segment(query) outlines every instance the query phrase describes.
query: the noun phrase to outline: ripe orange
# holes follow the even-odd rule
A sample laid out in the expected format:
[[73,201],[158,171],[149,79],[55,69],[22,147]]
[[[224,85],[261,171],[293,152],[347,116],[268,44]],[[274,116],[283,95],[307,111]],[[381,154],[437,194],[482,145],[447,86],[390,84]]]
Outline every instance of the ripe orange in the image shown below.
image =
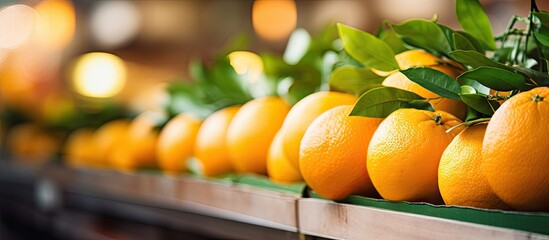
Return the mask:
[[457,135],[444,151],[441,158],[438,170],[438,182],[441,195],[447,205],[456,205],[483,208],[504,209],[509,207],[499,199],[490,187],[481,167],[482,161],[482,143],[486,129],[487,124],[480,124],[469,127]]
[[95,147],[93,139],[94,133],[95,132],[91,129],[84,128],[73,131],[69,136],[66,142],[64,150],[65,154],[65,158],[69,165],[77,167],[89,167],[97,165],[95,155]]
[[354,95],[343,93],[326,91],[314,93],[304,98],[293,106],[285,120],[281,130],[283,148],[290,162],[294,167],[299,168],[299,152],[301,140],[307,128],[316,117],[328,110],[337,106],[354,104],[357,99]]
[[222,109],[214,113],[204,120],[198,132],[196,139],[194,150],[194,154],[199,163],[200,162],[202,174],[206,176],[215,176],[232,171],[231,162],[228,155],[227,142],[226,144],[227,129],[236,113],[240,109],[239,105]]
[[279,97],[264,97],[252,100],[243,105],[234,117],[229,126],[226,139],[229,154],[233,168],[238,172],[250,172],[262,174],[266,174],[266,160],[269,147],[275,135],[282,125],[283,121],[289,110],[290,106]]
[[399,109],[388,116],[380,125],[372,137],[368,150],[367,160],[367,166],[372,182],[382,197],[389,200],[400,201],[425,201],[433,203],[438,203],[442,202],[439,192],[437,174],[440,157],[447,146],[461,129],[456,129],[446,134],[446,130],[460,123],[459,119],[448,113],[441,111],[432,112],[423,110],[411,109]]
[[[408,79],[405,75],[399,72],[393,72],[383,81],[383,85],[386,86],[398,88],[413,92],[425,98],[437,98],[430,101],[436,110],[440,110],[448,112],[461,119],[465,119],[467,107],[463,102],[440,97],[440,96],[424,88]],[[455,79],[460,74],[461,70],[453,64],[424,51],[420,50],[409,50],[395,56],[401,70],[403,70],[414,67],[420,67],[424,66],[432,68],[442,72],[450,76]],[[447,63],[445,65],[441,63]]]
[[38,126],[32,123],[24,123],[13,127],[7,132],[6,141],[6,149],[18,159],[24,161],[31,163],[42,163],[44,162],[56,154],[59,150],[61,145],[59,139],[54,135],[45,131]]
[[549,210],[549,126],[549,87],[539,87],[529,91],[518,94],[501,105],[492,117],[488,125],[483,143],[482,155],[484,159],[483,170],[490,185],[495,193],[506,203],[519,210]]
[[163,120],[163,116],[161,114],[153,112],[143,112],[134,119],[131,122],[128,128],[124,145],[118,146],[112,155],[113,161],[117,168],[121,170],[134,170],[140,167],[153,167],[157,165],[155,153],[156,144],[158,136],[158,132],[154,129],[158,123]]
[[280,130],[276,135],[269,149],[267,160],[267,167],[268,175],[271,181],[284,184],[285,183],[289,183],[296,182],[304,180],[303,179],[300,172],[298,168],[294,167],[290,162],[283,150],[282,141],[282,136]]
[[156,156],[160,168],[169,174],[176,174],[187,169],[187,160],[192,154],[197,133],[201,123],[199,120],[192,116],[187,114],[179,114],[169,121],[164,127],[159,134],[156,149]]
[[94,154],[99,164],[104,166],[111,162],[109,158],[111,153],[115,147],[124,144],[125,139],[129,124],[129,120],[115,120],[104,124],[95,131],[93,138],[93,143],[95,147],[95,152]]
[[354,106],[346,105],[333,108],[322,114],[311,123],[302,139],[300,149],[300,169],[306,183],[318,194],[329,199],[341,199],[351,194],[360,194],[364,195],[376,193],[366,169],[368,145],[372,136],[380,123],[383,119],[353,116],[349,115]]

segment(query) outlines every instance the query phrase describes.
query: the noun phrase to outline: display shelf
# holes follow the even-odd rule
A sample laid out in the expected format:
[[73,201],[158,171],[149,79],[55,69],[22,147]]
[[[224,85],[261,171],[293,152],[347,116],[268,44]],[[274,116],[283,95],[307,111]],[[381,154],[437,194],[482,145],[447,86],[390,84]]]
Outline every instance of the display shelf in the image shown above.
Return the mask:
[[[357,203],[339,203],[322,199],[301,197],[301,185],[291,187],[274,185],[264,178],[238,176],[219,179],[205,179],[190,175],[171,177],[152,172],[124,173],[108,170],[68,168],[56,165],[28,166],[0,161],[0,197],[4,198],[8,195],[14,202],[34,204],[43,212],[85,211],[94,214],[105,214],[138,221],[142,224],[160,226],[171,229],[198,231],[213,237],[248,239],[298,239],[319,237],[341,239],[549,239],[548,235],[504,227],[491,226],[432,215],[421,214],[422,208],[432,208],[441,211],[467,215],[472,209],[441,208],[441,206],[416,206],[417,204],[395,203],[382,200],[355,199]],[[545,214],[542,222],[536,218],[529,219],[538,226],[546,221]],[[403,204],[417,212],[404,211]],[[513,214],[532,215],[528,213],[514,212]]]
[[178,177],[170,177],[139,173],[122,173],[104,170],[69,169],[70,181],[64,181],[64,190],[70,193],[106,198],[117,200],[190,212],[215,217],[247,223],[293,232],[297,232],[297,201],[300,195],[279,192],[243,185],[237,185],[224,182],[209,181],[186,176]]
[[299,216],[308,216],[299,218],[300,231],[304,234],[339,239],[516,239],[549,239],[549,236],[514,230],[439,218],[387,210],[377,208],[337,203],[330,201],[318,199],[300,199],[299,204]]

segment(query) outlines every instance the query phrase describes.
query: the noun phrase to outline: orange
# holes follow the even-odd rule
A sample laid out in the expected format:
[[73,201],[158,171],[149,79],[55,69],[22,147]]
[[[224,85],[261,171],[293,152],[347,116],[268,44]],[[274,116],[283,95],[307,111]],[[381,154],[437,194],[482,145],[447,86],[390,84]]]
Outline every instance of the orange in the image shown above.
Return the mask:
[[358,99],[352,94],[325,91],[314,93],[304,98],[293,106],[285,120],[281,131],[283,148],[290,162],[294,167],[299,168],[299,152],[301,140],[307,128],[316,117],[328,110],[337,106],[354,104]]
[[[433,98],[429,102],[433,105],[435,109],[445,111],[454,115],[461,119],[465,119],[467,107],[463,102],[440,97],[440,96],[424,88],[408,79],[405,75],[399,72],[392,72],[383,82],[384,86],[399,88],[413,92],[425,98]],[[462,71],[452,63],[448,63],[442,59],[421,50],[409,50],[395,56],[401,70],[403,70],[414,67],[420,67],[424,66],[432,68],[442,72],[450,76],[455,79]],[[441,63],[447,63],[445,65]]]
[[95,131],[93,138],[93,143],[95,147],[95,153],[96,159],[100,165],[106,166],[110,162],[111,162],[109,158],[111,153],[115,147],[124,144],[125,139],[129,124],[129,120],[115,120],[104,124]]
[[196,139],[194,150],[194,155],[200,164],[202,174],[206,176],[216,176],[222,174],[227,173],[232,171],[231,162],[228,155],[227,142],[226,144],[227,129],[240,107],[238,106],[233,106],[222,109],[214,113],[204,120],[198,132]]
[[252,100],[243,105],[234,117],[229,126],[226,139],[229,154],[233,168],[238,172],[249,172],[261,174],[266,174],[266,160],[269,147],[275,135],[282,125],[283,121],[289,110],[290,106],[279,97],[264,97]]
[[395,201],[424,201],[434,203],[442,203],[439,192],[437,175],[439,162],[443,151],[461,129],[456,129],[446,134],[446,130],[460,123],[459,119],[448,113],[441,111],[430,112],[425,110],[409,109],[399,109],[390,114],[380,125],[373,136],[368,149],[367,160],[367,168],[374,185],[383,198]]
[[93,140],[94,132],[92,129],[82,128],[84,129],[78,129],[72,132],[67,139],[64,151],[65,151],[65,158],[69,165],[73,166],[84,167],[90,167],[96,165],[95,161],[96,159],[94,155],[95,153],[94,138]]
[[518,94],[508,100],[498,108],[488,124],[483,143],[482,155],[484,159],[483,170],[492,189],[504,202],[519,210],[544,211],[549,210],[549,96],[549,87],[539,87],[529,91]]
[[123,145],[117,147],[117,148],[112,155],[113,164],[120,170],[126,170],[130,171],[140,167],[153,167],[157,165],[155,153],[156,144],[158,136],[158,132],[154,128],[164,119],[161,114],[154,112],[143,112],[133,119],[128,127],[125,140]]
[[59,150],[61,145],[59,139],[50,133],[46,132],[38,126],[32,123],[23,123],[9,129],[6,138],[6,149],[18,159],[32,163],[43,163],[55,155]]
[[438,181],[440,193],[446,205],[451,205],[468,206],[472,207],[483,208],[503,209],[508,208],[495,194],[490,187],[481,167],[482,161],[482,143],[486,129],[487,124],[480,124],[469,127],[457,135],[444,151],[441,158],[438,170]]
[[169,121],[160,132],[157,143],[156,152],[156,156],[161,169],[170,174],[176,174],[181,171],[186,170],[187,164],[186,165],[187,160],[192,154],[196,137],[201,123],[199,120],[192,116],[187,114],[179,114]]
[[316,192],[323,197],[336,200],[344,198],[349,195],[354,194],[368,195],[376,193],[366,167],[368,147],[371,138],[382,119],[353,116],[349,115],[354,106],[346,105],[333,108],[322,114],[310,124],[301,142],[300,151],[300,169],[306,183]]
[[271,181],[284,184],[302,181],[303,179],[300,172],[298,168],[294,167],[290,162],[283,150],[282,141],[282,136],[280,130],[276,135],[269,149],[267,160],[267,167],[268,175]]

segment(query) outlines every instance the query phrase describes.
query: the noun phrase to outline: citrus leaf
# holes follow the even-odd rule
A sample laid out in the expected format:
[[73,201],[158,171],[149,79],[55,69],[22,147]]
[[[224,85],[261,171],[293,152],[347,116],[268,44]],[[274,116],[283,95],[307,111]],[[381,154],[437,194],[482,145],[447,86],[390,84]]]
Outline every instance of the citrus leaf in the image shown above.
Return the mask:
[[483,54],[475,51],[467,50],[456,50],[449,53],[456,61],[471,66],[472,68],[476,68],[480,67],[485,66],[493,67],[512,71],[513,69],[510,67],[494,61],[490,59]]
[[481,113],[486,114],[491,116],[500,105],[499,102],[492,100],[488,100],[487,96],[482,94],[460,94],[461,100],[467,105],[477,111]]
[[468,33],[466,32],[460,31],[456,31],[456,33],[467,39],[474,47],[476,51],[480,53],[484,53],[485,51],[485,50],[481,45],[477,39]]
[[454,36],[455,31],[452,29],[446,26],[439,23],[436,23],[438,27],[442,30],[446,38],[449,43],[452,50],[455,50],[454,45],[455,47],[454,39],[453,34]]
[[537,18],[543,27],[549,28],[549,13],[547,12],[534,12],[530,14],[532,14]]
[[377,38],[373,35],[363,31],[341,24],[337,24],[339,35],[342,41],[344,48],[348,54],[354,58],[363,65],[384,71],[391,71],[399,68],[399,67],[394,57],[395,54],[392,48],[382,40]]
[[513,72],[497,68],[491,67],[480,67],[475,69],[465,72],[458,77],[458,79],[467,79],[476,81],[480,83],[485,86],[498,91],[509,91],[517,89],[522,90],[526,90],[525,80],[524,76],[518,73]]
[[424,100],[422,97],[412,92],[396,88],[388,87],[378,87],[365,92],[358,100],[350,115],[353,116],[361,116],[379,118],[385,118],[394,111],[398,109],[422,105],[418,103],[410,104],[411,101]]
[[328,80],[331,88],[337,90],[354,94],[359,95],[370,89],[377,87],[380,87],[385,77],[381,77],[374,73],[369,69],[353,67],[354,66],[346,66],[337,69],[333,71]]
[[395,54],[397,54],[405,51],[408,50],[405,46],[403,42],[397,35],[394,31],[390,30],[386,30],[380,35],[380,39],[381,39],[389,45],[393,50]]
[[549,46],[549,29],[541,27],[538,31],[539,32],[534,32],[535,37],[539,42],[545,46]]
[[[549,76],[547,73],[541,72],[531,69],[518,66],[511,68],[521,73],[537,84],[535,85],[545,86],[549,86]],[[528,83],[526,84],[530,86],[528,87],[532,87],[534,86]]]
[[458,21],[461,26],[465,31],[473,36],[475,36],[486,49],[493,50],[496,48],[495,41],[489,19],[482,7],[479,0],[456,0],[456,14]]
[[449,41],[446,37],[442,29],[434,22],[426,20],[420,19],[413,19],[401,23],[396,25],[390,24],[390,26],[393,30],[405,43],[415,47],[425,49],[432,52],[437,52],[440,54],[447,55],[452,49]]
[[463,85],[459,88],[461,88],[461,94],[475,94],[477,93],[475,88],[472,87],[467,85]]
[[475,47],[473,43],[467,38],[461,34],[456,32],[453,36],[454,40],[454,48],[460,50],[467,50],[478,51]]
[[426,89],[443,97],[452,99],[456,100],[460,100],[458,95],[460,92],[460,85],[451,77],[444,73],[432,68],[421,67],[419,68],[410,68],[405,70],[401,70],[402,73],[412,81],[418,84]]
[[467,122],[468,121],[475,120],[480,118],[487,117],[485,114],[481,113],[474,109],[470,107],[467,108],[467,113],[465,121]]
[[426,100],[412,100],[406,104],[404,108],[412,108],[426,110],[434,112],[435,110],[432,104]]
[[459,76],[457,80],[461,87],[467,86],[471,87],[475,89],[476,93],[489,94],[490,94],[490,89],[482,84],[475,80],[464,78],[460,79]]

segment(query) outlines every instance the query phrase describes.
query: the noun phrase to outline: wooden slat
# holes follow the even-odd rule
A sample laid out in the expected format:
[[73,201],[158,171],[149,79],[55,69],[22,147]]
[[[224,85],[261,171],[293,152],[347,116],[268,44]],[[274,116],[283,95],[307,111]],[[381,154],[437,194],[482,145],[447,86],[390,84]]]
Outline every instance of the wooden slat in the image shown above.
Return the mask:
[[434,239],[503,239],[515,240],[524,239],[549,239],[549,236],[507,229],[438,218],[406,213],[391,211],[369,207],[335,203],[330,201],[315,199],[300,199],[298,210],[300,232],[305,234],[338,239]]
[[72,169],[71,179],[63,183],[69,191],[109,198],[122,198],[126,201],[130,200],[149,203],[158,206],[168,207],[217,217],[289,231],[297,232],[297,204],[298,196],[249,186],[224,184],[201,180],[189,177],[167,177],[158,175],[121,173],[117,172],[80,169]]

